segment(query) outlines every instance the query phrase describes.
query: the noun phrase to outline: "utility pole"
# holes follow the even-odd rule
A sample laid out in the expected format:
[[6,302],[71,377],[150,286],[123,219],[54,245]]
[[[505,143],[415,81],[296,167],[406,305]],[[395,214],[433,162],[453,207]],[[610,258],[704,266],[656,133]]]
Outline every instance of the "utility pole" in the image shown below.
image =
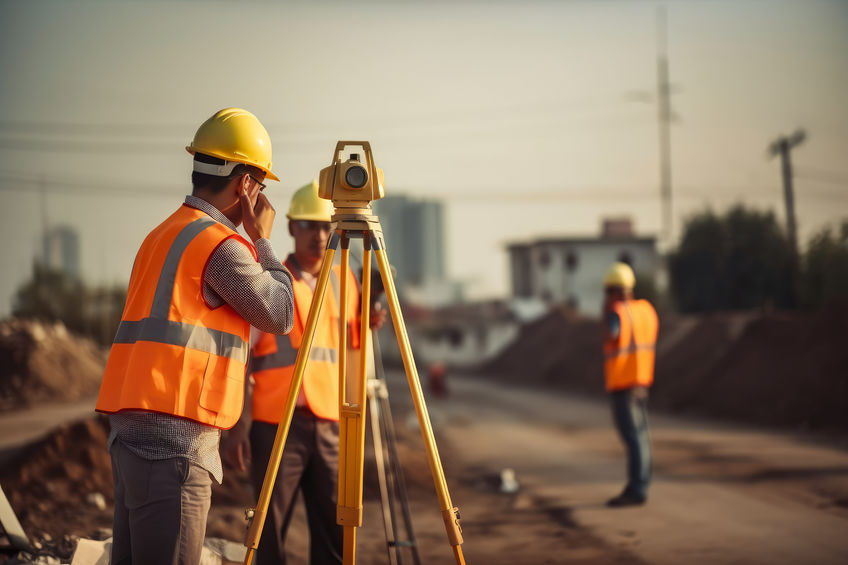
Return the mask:
[[806,134],[803,129],[799,129],[790,136],[781,136],[772,143],[769,148],[769,153],[772,157],[777,156],[781,158],[783,186],[786,211],[786,220],[788,236],[793,253],[798,256],[797,227],[795,213],[793,179],[790,151],[806,140]]
[[790,153],[792,149],[806,140],[806,134],[803,129],[799,129],[789,136],[782,136],[776,139],[769,147],[769,153],[772,157],[780,155],[786,213],[786,223],[791,255],[790,287],[792,306],[797,305],[797,286],[799,270],[799,249],[797,235],[797,229],[794,200],[793,176]]
[[47,186],[43,174],[39,178],[40,212],[41,218],[42,254],[41,263],[43,267],[47,266],[49,259],[48,228],[47,197]]
[[657,65],[657,91],[659,134],[661,212],[662,222],[662,240],[670,247],[672,243],[672,212],[670,123],[672,119],[667,50],[666,13],[664,5],[657,8],[657,48],[658,52]]

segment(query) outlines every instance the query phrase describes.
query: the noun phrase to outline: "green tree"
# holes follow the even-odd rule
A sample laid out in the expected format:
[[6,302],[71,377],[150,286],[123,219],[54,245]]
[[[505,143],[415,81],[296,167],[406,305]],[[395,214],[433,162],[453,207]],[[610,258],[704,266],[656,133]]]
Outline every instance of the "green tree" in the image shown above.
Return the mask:
[[14,316],[24,318],[33,318],[51,322],[60,321],[70,330],[79,334],[89,336],[102,345],[110,345],[117,329],[126,296],[125,289],[117,287],[104,287],[88,288],[78,279],[58,270],[51,269],[37,263],[33,267],[32,279],[23,284],[17,291],[13,299],[12,312]]
[[791,250],[786,237],[771,212],[760,212],[738,205],[719,216],[710,210],[697,214],[686,222],[680,245],[670,257],[669,263],[671,290],[678,307],[682,312],[697,312],[730,309],[745,309],[759,307],[769,302],[786,308],[792,303],[791,264]]
[[848,299],[848,220],[844,220],[838,231],[828,227],[822,230],[811,238],[804,258],[801,285],[802,300],[804,305],[810,307],[818,307],[835,300]]
[[83,312],[85,301],[85,289],[81,281],[59,270],[51,269],[36,262],[33,266],[33,277],[18,289],[13,300],[12,312],[16,317],[33,318],[48,321],[62,321],[68,328],[80,332],[85,328]]

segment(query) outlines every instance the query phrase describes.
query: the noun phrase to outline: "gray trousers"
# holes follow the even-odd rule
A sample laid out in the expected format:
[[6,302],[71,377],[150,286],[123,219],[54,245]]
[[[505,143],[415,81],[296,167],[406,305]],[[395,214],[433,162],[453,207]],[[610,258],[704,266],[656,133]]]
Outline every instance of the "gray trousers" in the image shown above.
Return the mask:
[[[307,515],[310,537],[310,565],[333,565],[342,563],[343,541],[343,528],[336,523],[336,504],[338,487],[339,423],[315,417],[308,410],[298,409],[294,414],[287,438],[256,556],[257,565],[286,565],[285,541],[298,491],[302,492]],[[257,494],[261,489],[277,430],[277,425],[253,421],[250,432],[253,484]]]
[[113,471],[115,502],[111,564],[116,565],[197,565],[200,561],[211,497],[211,476],[206,470],[182,457],[159,460],[147,460],[132,453],[119,440],[115,440],[110,450]]

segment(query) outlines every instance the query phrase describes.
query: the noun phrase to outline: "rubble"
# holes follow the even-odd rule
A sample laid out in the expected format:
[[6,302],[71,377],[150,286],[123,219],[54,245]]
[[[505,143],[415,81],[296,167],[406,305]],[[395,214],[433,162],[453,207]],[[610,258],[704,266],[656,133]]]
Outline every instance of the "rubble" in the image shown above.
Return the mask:
[[[88,420],[60,427],[46,438],[30,445],[4,464],[0,476],[0,483],[20,521],[25,532],[34,540],[47,546],[54,539],[60,540],[65,534],[87,537],[98,529],[112,526],[113,489],[110,458],[106,449],[108,423],[104,417],[94,416]],[[86,501],[90,497],[95,498],[103,497],[103,506],[93,506]]]

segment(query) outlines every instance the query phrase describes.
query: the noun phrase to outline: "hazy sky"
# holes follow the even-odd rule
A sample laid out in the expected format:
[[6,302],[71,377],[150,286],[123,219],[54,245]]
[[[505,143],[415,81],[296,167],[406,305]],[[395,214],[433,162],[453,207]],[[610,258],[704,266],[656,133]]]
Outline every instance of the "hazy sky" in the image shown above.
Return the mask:
[[[543,236],[597,234],[601,216],[631,215],[640,234],[657,234],[660,217],[656,106],[638,96],[656,89],[656,14],[658,5],[667,5],[669,61],[677,120],[672,129],[674,213],[677,229],[685,216],[709,206],[720,211],[737,201],[774,211],[784,220],[779,163],[767,158],[766,148],[778,136],[804,126],[810,138],[794,152],[798,220],[802,238],[848,215],[848,2],[815,0],[482,2],[375,2],[354,7],[344,2],[145,2],[135,1],[81,2],[0,1],[0,235],[3,241],[0,281],[0,315],[8,313],[11,293],[29,275],[43,221],[79,228],[85,280],[126,283],[138,244],[189,192],[190,157],[183,149],[200,123],[221,107],[241,106],[258,115],[270,132],[279,182],[267,191],[283,220],[291,192],[328,164],[337,139],[368,139],[385,174],[387,192],[444,200],[446,209],[447,268],[453,278],[467,281],[471,297],[507,295],[506,242]],[[291,248],[284,221],[279,221],[271,238],[281,257]],[[46,214],[42,214],[39,184],[47,187]]]

